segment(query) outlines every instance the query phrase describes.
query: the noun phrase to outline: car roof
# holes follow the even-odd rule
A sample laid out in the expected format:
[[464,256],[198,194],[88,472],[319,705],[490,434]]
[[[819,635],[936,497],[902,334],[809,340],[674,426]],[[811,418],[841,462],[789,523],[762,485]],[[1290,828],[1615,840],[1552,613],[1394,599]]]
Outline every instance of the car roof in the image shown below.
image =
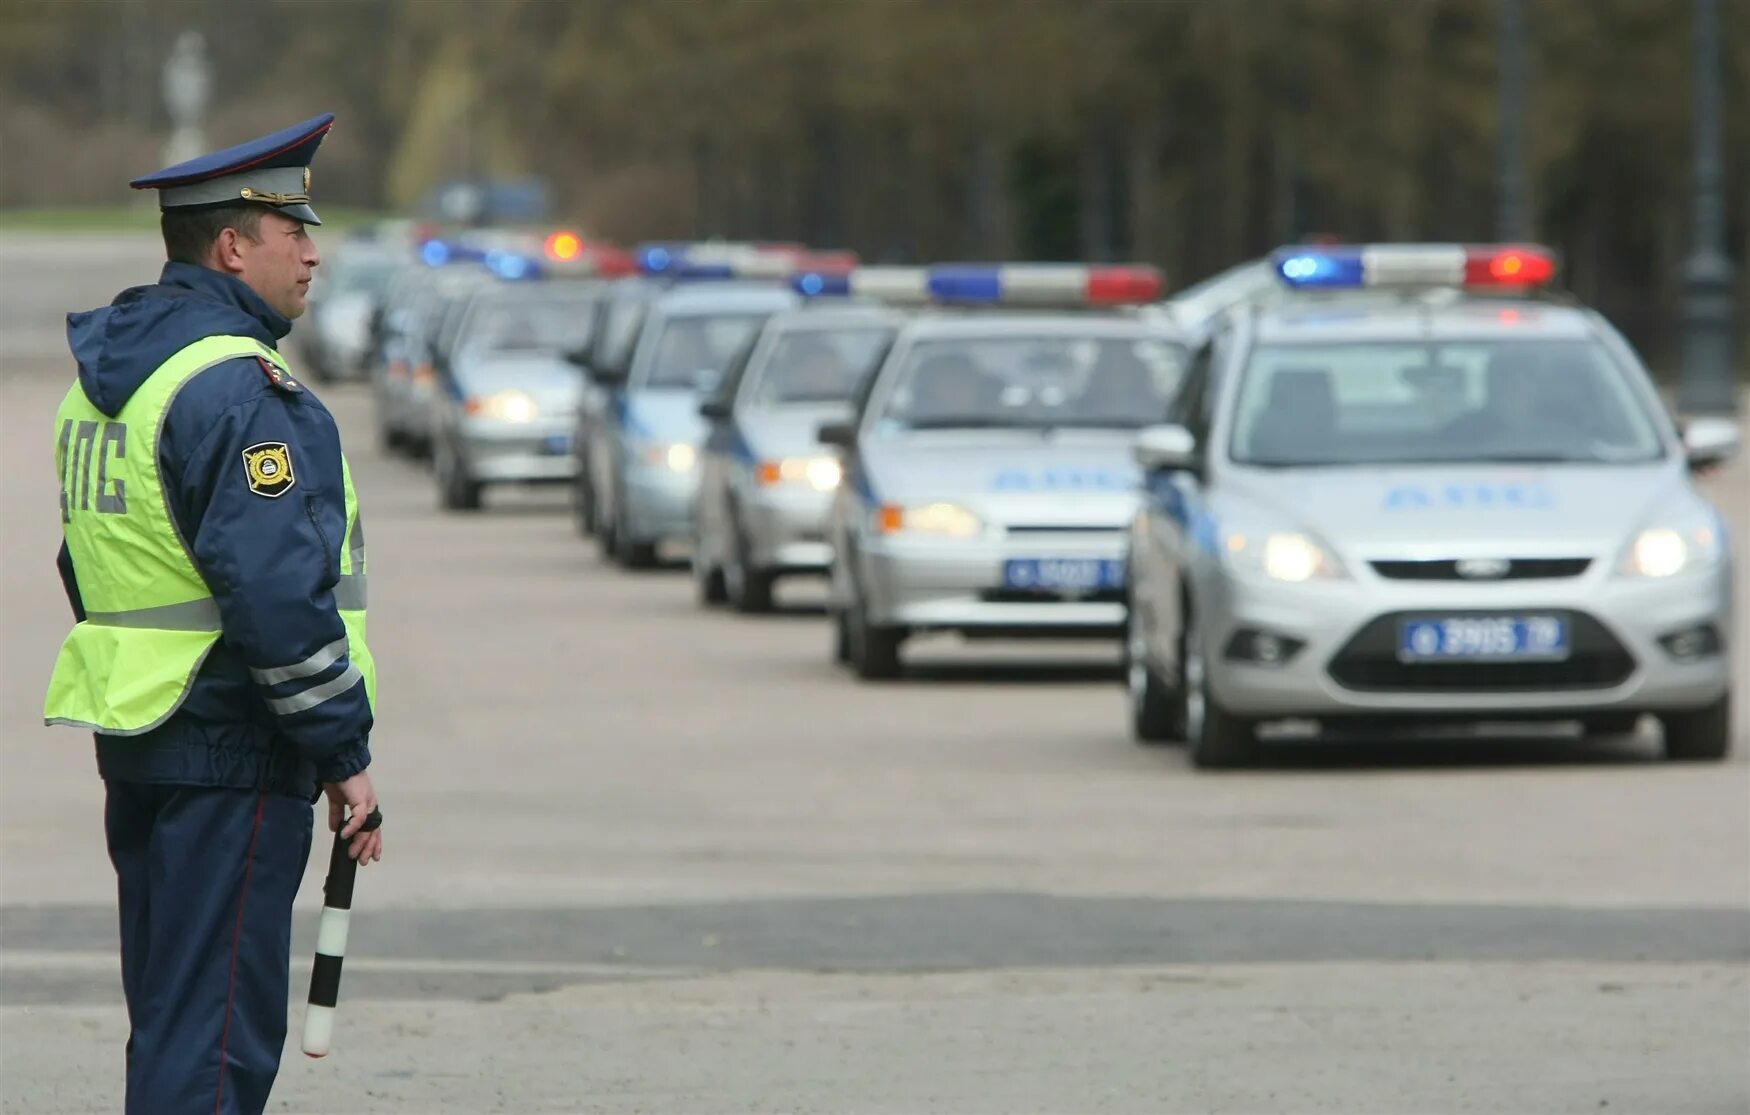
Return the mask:
[[1143,334],[1169,339],[1179,339],[1179,331],[1170,323],[1137,315],[1106,312],[1060,312],[975,311],[967,313],[929,313],[912,318],[906,325],[906,333],[912,339],[950,339],[1055,336],[1082,337],[1093,335],[1129,336]]
[[1362,299],[1305,301],[1295,300],[1260,310],[1255,317],[1257,343],[1315,342],[1326,343],[1414,340],[1586,339],[1597,332],[1588,313],[1577,307],[1530,299],[1438,297],[1385,300]]
[[767,328],[772,331],[827,331],[884,326],[896,328],[906,320],[905,315],[884,307],[869,305],[845,305],[822,307],[809,303],[778,312],[770,319]]
[[799,296],[784,287],[771,284],[729,281],[691,283],[672,287],[658,296],[658,306],[668,316],[681,316],[745,311],[758,312],[788,308],[796,304]]

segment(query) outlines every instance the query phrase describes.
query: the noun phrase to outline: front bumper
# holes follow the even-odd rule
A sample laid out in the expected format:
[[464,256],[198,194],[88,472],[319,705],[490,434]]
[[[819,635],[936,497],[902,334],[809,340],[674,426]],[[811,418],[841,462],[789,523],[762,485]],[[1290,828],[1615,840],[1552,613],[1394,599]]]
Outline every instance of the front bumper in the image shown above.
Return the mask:
[[750,493],[740,503],[739,525],[748,546],[748,561],[757,569],[774,572],[824,573],[832,562],[833,548],[827,536],[827,525],[831,514],[832,494],[809,489],[775,486]]
[[530,483],[565,482],[575,477],[579,465],[569,446],[575,422],[574,416],[567,415],[522,424],[487,418],[464,418],[458,425],[454,441],[470,475],[477,481],[491,483],[516,482]]
[[[1223,572],[1199,591],[1212,694],[1226,709],[1243,717],[1278,718],[1384,714],[1547,717],[1567,712],[1634,711],[1692,708],[1717,700],[1730,687],[1731,584],[1728,565],[1658,581],[1628,580],[1597,566],[1582,577],[1483,584],[1406,582],[1374,577],[1350,581],[1284,584]],[[1565,661],[1400,663],[1395,655],[1399,617],[1465,615],[1561,614],[1567,618],[1573,648]],[[1659,639],[1709,624],[1720,639],[1716,652],[1679,660]],[[1263,665],[1248,659],[1244,647],[1254,631],[1294,640],[1302,645],[1278,665]]]
[[697,468],[680,471],[639,464],[626,467],[618,512],[622,528],[632,540],[643,543],[690,541],[693,537],[700,477]]
[[1004,583],[1005,562],[1018,559],[1124,559],[1124,535],[1122,530],[1053,533],[1047,538],[1006,536],[992,539],[951,540],[895,537],[864,540],[858,562],[859,588],[870,622],[880,625],[1038,636],[1120,630],[1124,621],[1123,590],[1110,588],[1082,593],[1057,594],[1010,589]]

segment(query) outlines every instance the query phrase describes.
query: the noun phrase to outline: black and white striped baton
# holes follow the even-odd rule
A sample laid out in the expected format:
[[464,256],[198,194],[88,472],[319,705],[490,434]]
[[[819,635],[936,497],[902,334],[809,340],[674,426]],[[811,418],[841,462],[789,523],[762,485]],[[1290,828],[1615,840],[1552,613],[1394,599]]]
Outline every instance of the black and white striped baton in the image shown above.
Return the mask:
[[[324,885],[324,906],[320,920],[302,1039],[302,1050],[308,1057],[321,1058],[330,1050],[342,968],[346,947],[357,862],[348,855],[349,838],[343,839],[338,830],[334,838],[329,868]],[[381,810],[373,809],[359,831],[369,833],[382,824]]]

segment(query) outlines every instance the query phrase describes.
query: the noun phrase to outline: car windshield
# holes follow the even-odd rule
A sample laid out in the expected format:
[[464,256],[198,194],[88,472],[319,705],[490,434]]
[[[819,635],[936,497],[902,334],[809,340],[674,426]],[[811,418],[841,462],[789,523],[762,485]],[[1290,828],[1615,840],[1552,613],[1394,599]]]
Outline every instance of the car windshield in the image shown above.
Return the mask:
[[861,327],[836,330],[817,329],[795,330],[782,334],[749,387],[747,397],[754,406],[778,406],[849,402],[884,353],[894,334],[893,327]]
[[1129,335],[1077,336],[1050,335],[985,337],[921,342],[911,348],[883,407],[881,427],[888,430],[970,428],[1139,428],[1161,420],[1182,376],[1186,356],[1182,346],[1143,333]]
[[1605,350],[1592,340],[1513,340],[1446,342],[1260,345],[1251,355],[1236,405],[1230,452],[1236,462],[1266,466],[1349,465],[1485,462],[1645,462],[1662,456],[1662,442],[1642,400]]
[[731,360],[752,337],[768,315],[744,314],[694,315],[670,318],[662,326],[644,385],[653,388],[682,388],[692,390],[709,390]]
[[400,262],[389,259],[344,259],[338,262],[332,274],[332,293],[358,293],[370,295],[379,295],[385,292],[391,281],[404,268]]
[[462,347],[492,351],[538,351],[567,352],[579,349],[587,345],[595,315],[588,300],[572,300],[498,302],[483,306],[466,320],[459,343]]

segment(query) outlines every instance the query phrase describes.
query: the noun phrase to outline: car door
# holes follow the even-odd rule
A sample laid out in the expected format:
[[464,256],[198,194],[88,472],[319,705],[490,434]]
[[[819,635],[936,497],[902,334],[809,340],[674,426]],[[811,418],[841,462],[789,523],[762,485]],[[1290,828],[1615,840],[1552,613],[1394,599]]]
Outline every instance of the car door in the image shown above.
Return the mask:
[[[1156,469],[1145,472],[1142,510],[1131,538],[1131,606],[1139,611],[1140,622],[1150,646],[1150,657],[1165,673],[1178,669],[1179,635],[1184,622],[1182,593],[1190,588],[1189,560],[1201,525],[1208,519],[1205,497],[1196,472]],[[1191,359],[1183,385],[1168,411],[1167,421],[1190,431],[1207,460],[1216,369],[1226,346],[1220,341],[1204,345]]]
[[764,341],[767,331],[762,330],[730,361],[719,383],[700,406],[709,423],[701,454],[701,473],[696,522],[699,545],[708,564],[721,566],[727,558],[736,470],[742,466],[739,454],[741,441],[735,422],[734,409],[743,384],[750,381],[749,372],[771,346]]

